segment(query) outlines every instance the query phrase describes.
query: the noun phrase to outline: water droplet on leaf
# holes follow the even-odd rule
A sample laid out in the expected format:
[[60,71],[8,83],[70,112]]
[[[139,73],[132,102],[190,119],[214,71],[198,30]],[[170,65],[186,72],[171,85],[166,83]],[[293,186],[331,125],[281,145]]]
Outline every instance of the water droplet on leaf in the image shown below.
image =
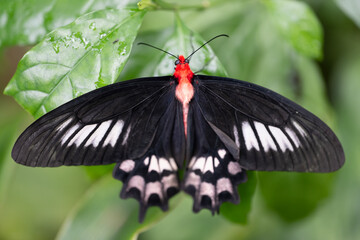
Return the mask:
[[96,30],[96,26],[95,22],[93,22],[89,25],[89,29],[93,30],[94,32]]
[[121,41],[120,43],[119,41],[119,45],[117,49],[119,55],[124,56],[128,53],[127,48],[127,44],[125,42]]

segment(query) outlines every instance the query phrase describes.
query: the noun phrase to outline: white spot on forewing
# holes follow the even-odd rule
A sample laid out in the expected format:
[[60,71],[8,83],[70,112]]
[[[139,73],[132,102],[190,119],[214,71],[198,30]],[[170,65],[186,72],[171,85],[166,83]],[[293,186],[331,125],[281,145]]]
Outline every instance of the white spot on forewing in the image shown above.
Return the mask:
[[135,163],[134,161],[129,159],[130,160],[125,160],[120,164],[119,169],[120,169],[125,172],[129,172],[133,170],[134,169]]
[[203,157],[199,157],[201,158],[196,159],[195,163],[192,168],[194,170],[198,169],[202,171],[204,167],[206,159]]
[[120,120],[119,119],[108,134],[107,137],[104,142],[104,146],[108,145],[109,144],[113,147],[114,147],[122,131],[124,125],[124,121]]
[[109,120],[102,123],[101,124],[95,131],[87,141],[85,145],[85,147],[89,146],[90,145],[94,145],[92,146],[97,147],[103,138],[111,124],[112,120]]
[[231,160],[228,164],[228,171],[231,175],[235,175],[243,171],[242,170],[242,169],[240,165],[239,164],[239,163],[232,161]]
[[125,136],[123,140],[122,145],[125,145],[129,136],[130,131],[131,129],[131,125],[129,125],[129,127],[127,129]]
[[202,172],[205,173],[208,171],[212,172],[213,174],[214,172],[213,158],[210,156],[209,156],[206,161],[204,168]]
[[171,166],[174,171],[176,171],[178,168],[176,163],[174,159],[175,158],[170,158],[169,161]]
[[186,187],[190,185],[193,185],[197,190],[199,183],[200,185],[200,176],[194,173],[195,172],[190,172],[187,177],[185,181],[185,185]]
[[238,148],[240,148],[240,144],[238,131],[236,126],[234,124],[233,129],[235,140],[235,142]]
[[254,148],[259,151],[259,145],[255,135],[249,123],[250,122],[244,121],[242,124],[243,135],[245,140],[245,144],[247,148],[247,150],[251,150],[249,149]]
[[218,149],[218,155],[221,156],[219,157],[223,159],[224,158],[226,154],[226,150],[224,149],[220,149],[219,151]]
[[147,202],[152,194],[157,194],[161,200],[163,199],[162,192],[161,183],[158,181],[154,182],[150,182],[146,184],[145,197],[145,201]]
[[200,186],[200,196],[204,196],[204,195],[208,196],[211,200],[212,202],[212,206],[214,206],[215,202],[215,186],[213,184],[206,182],[202,182]]
[[61,144],[63,145],[72,135],[80,126],[80,125],[78,122],[77,124],[73,126],[69,129],[68,129],[64,135],[61,140]]
[[70,118],[68,119],[55,129],[57,130],[55,131],[60,131],[68,125],[72,120],[72,118]]
[[175,174],[171,174],[167,176],[166,176],[161,179],[162,185],[163,183],[164,189],[165,191],[170,188],[172,187],[179,188],[178,179],[177,179]]
[[219,159],[215,157],[214,160],[214,167],[217,167],[220,163]]
[[224,177],[217,180],[216,188],[217,194],[220,194],[222,192],[227,191],[232,194],[233,192],[232,184],[231,183],[229,179],[230,178],[226,178]]
[[293,151],[293,147],[290,142],[288,138],[286,136],[281,129],[276,127],[270,126],[269,128],[271,132],[276,140],[282,151],[285,152],[287,148],[288,149],[291,151]]
[[146,165],[146,167],[149,163],[149,157],[146,157],[144,160],[144,165]]
[[301,146],[300,145],[300,142],[295,132],[291,129],[287,127],[286,126],[285,130],[292,140],[296,146],[297,147]]
[[159,161],[160,172],[161,172],[165,171],[163,170],[172,171],[171,165],[170,164],[168,160],[164,158],[160,158]]
[[150,160],[150,164],[148,170],[148,172],[154,171],[158,173],[160,172],[158,161],[155,155],[153,155]]
[[96,126],[96,124],[91,124],[93,125],[85,125],[71,140],[68,145],[70,146],[71,145],[75,143],[75,144],[77,147],[81,145],[83,142],[90,134],[94,129]]
[[265,124],[263,124],[259,122],[254,122],[255,127],[257,131],[258,135],[263,147],[265,152],[268,152],[270,148],[274,150],[278,150],[277,149],[276,145],[268,131],[264,125]]
[[127,184],[126,192],[127,190],[128,192],[131,188],[135,188],[139,190],[141,194],[141,196],[143,196],[143,192],[145,184],[145,181],[143,177],[138,175],[134,175],[136,176],[131,177]]
[[300,125],[300,124],[293,120],[292,121],[292,122],[296,128],[303,137],[306,137],[307,135],[305,131]]

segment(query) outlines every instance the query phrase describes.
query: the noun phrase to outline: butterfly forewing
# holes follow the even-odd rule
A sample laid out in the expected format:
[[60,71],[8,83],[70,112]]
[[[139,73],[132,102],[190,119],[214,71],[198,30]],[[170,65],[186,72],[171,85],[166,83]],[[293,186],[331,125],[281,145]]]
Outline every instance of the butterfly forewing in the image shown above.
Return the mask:
[[194,82],[196,93],[194,100],[194,105],[199,107],[205,119],[223,142],[228,150],[243,168],[250,170],[320,172],[327,172],[336,170],[344,164],[344,154],[341,146],[335,135],[326,124],[305,109],[285,98],[269,90],[253,84],[232,79],[199,75],[195,77]]
[[147,78],[134,80],[111,85],[91,92],[69,102],[43,116],[29,127],[18,139],[12,151],[12,155],[16,162],[24,165],[37,166],[84,165],[93,165],[114,163],[126,159],[134,159],[142,157],[151,145],[156,133],[161,118],[167,112],[176,110],[169,107],[171,102],[175,101],[174,92],[174,85],[168,76],[161,78]]

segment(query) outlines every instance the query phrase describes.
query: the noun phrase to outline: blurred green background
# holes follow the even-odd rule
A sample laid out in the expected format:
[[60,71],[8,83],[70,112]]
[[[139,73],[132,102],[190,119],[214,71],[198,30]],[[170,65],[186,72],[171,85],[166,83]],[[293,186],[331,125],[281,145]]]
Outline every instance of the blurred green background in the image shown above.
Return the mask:
[[[30,168],[15,164],[10,155],[11,149],[16,138],[34,120],[12,97],[0,94],[0,239],[137,239],[268,239],[360,239],[360,129],[360,8],[360,0],[316,0],[298,1],[276,0],[233,0],[184,1],[180,3],[143,0],[141,6],[147,10],[138,33],[131,33],[136,42],[142,41],[162,47],[176,54],[186,49],[175,49],[168,45],[179,26],[178,20],[205,40],[222,33],[230,35],[229,39],[216,40],[211,46],[219,60],[215,69],[205,69],[205,73],[225,75],[222,65],[230,77],[249,81],[265,86],[282,94],[297,102],[317,115],[332,127],[342,142],[346,156],[346,163],[339,172],[328,174],[272,173],[250,173],[250,181],[240,190],[242,201],[239,206],[226,206],[222,209],[223,215],[212,217],[208,210],[196,214],[192,212],[192,201],[189,196],[181,193],[170,201],[171,209],[166,215],[155,209],[149,210],[146,222],[142,225],[137,224],[138,204],[133,200],[118,199],[121,183],[111,178],[111,166],[90,167]],[[63,0],[46,1],[42,0],[21,1],[1,0],[0,5],[0,89],[2,93],[17,69],[18,62],[24,54],[43,39],[46,33],[72,22],[78,17],[93,11],[119,9],[128,6],[136,8],[136,1],[90,0],[73,1]],[[160,53],[134,45],[125,67],[118,67],[111,81],[99,82],[105,85],[117,79],[122,80],[143,76],[171,73],[172,66],[163,70],[168,60]],[[193,70],[201,65],[194,60]],[[175,18],[175,8],[179,15]],[[108,59],[107,65],[114,63]]]

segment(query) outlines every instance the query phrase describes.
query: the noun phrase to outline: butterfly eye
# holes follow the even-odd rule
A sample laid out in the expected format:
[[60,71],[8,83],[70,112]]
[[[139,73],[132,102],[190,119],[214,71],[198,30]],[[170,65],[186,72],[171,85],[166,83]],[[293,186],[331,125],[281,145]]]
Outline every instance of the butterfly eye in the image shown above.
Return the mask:
[[176,65],[180,64],[180,60],[178,58],[175,62],[175,66]]

